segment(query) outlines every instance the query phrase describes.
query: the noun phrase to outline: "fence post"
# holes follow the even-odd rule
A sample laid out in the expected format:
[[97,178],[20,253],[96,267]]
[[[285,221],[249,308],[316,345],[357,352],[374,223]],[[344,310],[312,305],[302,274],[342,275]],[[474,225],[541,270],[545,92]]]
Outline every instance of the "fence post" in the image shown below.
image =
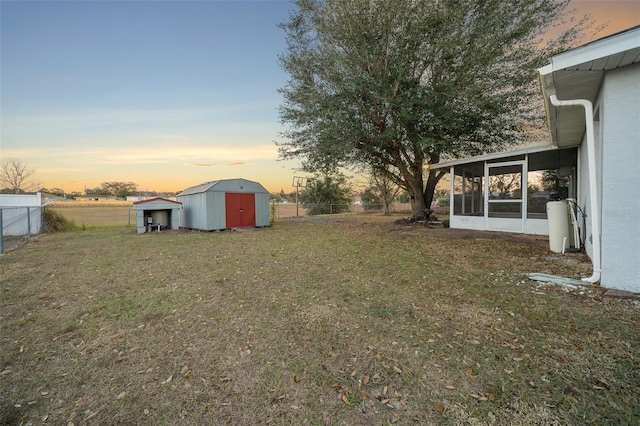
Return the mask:
[[3,213],[2,209],[0,209],[0,254],[3,254],[4,252],[3,241],[3,234],[4,236],[3,227],[3,223],[2,219]]
[[128,212],[128,226],[126,227],[130,228],[131,226],[131,207],[129,207]]
[[27,211],[27,219],[28,233],[28,237],[31,237],[31,224],[30,211],[30,207],[26,207]]

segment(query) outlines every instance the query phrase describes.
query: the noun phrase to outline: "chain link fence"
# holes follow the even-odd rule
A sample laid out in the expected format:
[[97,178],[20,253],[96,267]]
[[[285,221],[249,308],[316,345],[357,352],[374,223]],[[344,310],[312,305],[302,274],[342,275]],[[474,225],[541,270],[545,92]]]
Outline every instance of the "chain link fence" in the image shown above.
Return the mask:
[[2,231],[0,238],[0,255],[14,248],[27,238],[32,236],[41,232],[43,224],[42,214],[43,206],[0,206],[0,227]]
[[[0,254],[13,247],[30,236],[42,232],[43,228],[43,216],[44,209],[51,209],[60,214],[80,228],[91,227],[130,227],[135,225],[135,212],[131,204],[93,204],[53,203],[45,206],[23,207],[2,207],[2,237],[0,243]],[[384,206],[380,204],[322,204],[304,205],[300,203],[272,203],[272,219],[279,219],[340,213],[364,214],[384,212]],[[393,203],[390,208],[390,213],[411,215],[411,205],[407,203]]]
[[73,203],[55,203],[48,206],[48,208],[52,209],[71,221],[76,225],[82,228],[89,227],[111,227],[115,226],[130,227],[135,223],[135,211],[130,203],[124,204],[97,204],[93,205],[89,204],[85,204],[77,205]]
[[[352,213],[356,214],[377,213],[384,213],[384,206],[381,204],[322,204],[282,203],[275,203],[274,211],[275,211],[275,219],[284,218],[340,213]],[[393,203],[390,207],[390,213],[394,213],[411,214],[411,205],[407,203]]]

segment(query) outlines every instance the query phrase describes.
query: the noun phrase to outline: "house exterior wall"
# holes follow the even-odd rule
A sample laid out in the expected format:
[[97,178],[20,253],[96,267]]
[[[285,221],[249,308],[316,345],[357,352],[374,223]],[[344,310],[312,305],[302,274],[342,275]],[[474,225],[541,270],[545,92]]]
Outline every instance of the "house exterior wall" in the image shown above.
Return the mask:
[[640,135],[640,63],[610,71],[606,75],[602,90],[601,108],[602,126],[600,133],[602,137],[601,173],[602,263],[601,283],[603,287],[610,287],[640,293]]
[[[593,237],[592,232],[591,196],[589,188],[589,171],[587,166],[588,162],[588,156],[586,142],[584,139],[578,150],[578,162],[580,166],[578,169],[578,197],[577,202],[583,213],[585,214],[580,216],[582,221],[580,224],[581,230],[581,237],[583,241],[584,250],[591,259],[593,258]],[[595,126],[596,151],[600,138],[598,135],[598,125],[596,121]],[[601,193],[600,185],[598,185],[598,193]]]

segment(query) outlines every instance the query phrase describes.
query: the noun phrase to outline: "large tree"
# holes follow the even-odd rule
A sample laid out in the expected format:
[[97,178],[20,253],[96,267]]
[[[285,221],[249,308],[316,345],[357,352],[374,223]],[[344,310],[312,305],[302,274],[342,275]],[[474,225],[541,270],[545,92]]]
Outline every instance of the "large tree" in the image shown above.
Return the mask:
[[105,182],[101,184],[101,189],[105,192],[111,195],[118,197],[125,197],[132,194],[136,191],[137,184],[133,182],[126,182],[114,181],[112,182]]
[[531,101],[540,97],[535,80],[537,69],[551,52],[571,41],[577,32],[574,28],[551,43],[542,43],[542,36],[552,22],[556,22],[570,0],[343,0],[337,1],[297,0],[297,13],[281,26],[286,32],[288,51],[280,58],[281,66],[291,77],[281,91],[284,101],[280,108],[281,121],[287,126],[278,145],[280,158],[301,158],[303,170],[312,171],[338,167],[365,166],[386,175],[394,182],[411,193],[415,201],[413,211],[415,217],[423,217],[433,198],[433,191],[444,172],[430,170],[428,164],[438,163],[441,159],[489,152],[522,141],[525,126],[530,126],[544,114],[539,105]]
[[306,186],[300,194],[300,201],[307,210],[309,215],[328,214],[335,214],[344,212],[349,210],[351,201],[352,194],[347,177],[338,172],[326,172],[316,174],[307,180]]
[[10,193],[18,194],[37,189],[38,183],[32,180],[35,173],[35,170],[17,158],[5,158],[0,161],[0,187]]

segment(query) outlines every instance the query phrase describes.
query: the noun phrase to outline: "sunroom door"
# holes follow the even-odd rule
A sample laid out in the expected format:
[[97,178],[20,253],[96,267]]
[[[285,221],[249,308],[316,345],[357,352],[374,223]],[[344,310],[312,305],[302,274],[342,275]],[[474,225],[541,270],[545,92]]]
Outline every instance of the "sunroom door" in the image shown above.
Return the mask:
[[527,177],[525,171],[525,161],[512,161],[499,163],[485,163],[485,194],[489,194],[485,198],[485,217],[487,230],[514,232],[524,232],[524,222],[526,215],[525,193],[527,186]]

